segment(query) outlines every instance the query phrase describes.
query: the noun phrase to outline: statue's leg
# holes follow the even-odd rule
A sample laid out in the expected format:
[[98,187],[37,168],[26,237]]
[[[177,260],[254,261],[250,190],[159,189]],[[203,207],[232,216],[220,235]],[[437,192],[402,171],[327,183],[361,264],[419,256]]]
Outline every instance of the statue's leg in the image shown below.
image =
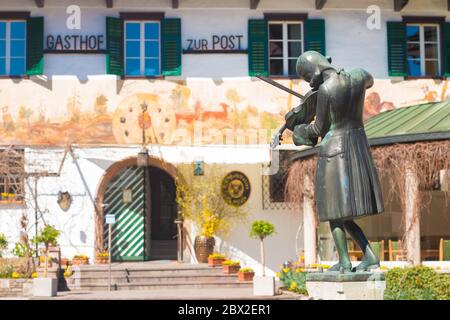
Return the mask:
[[355,241],[362,251],[364,255],[361,263],[356,267],[355,266],[355,271],[366,271],[374,268],[378,268],[380,265],[380,260],[373,251],[368,240],[361,229],[354,221],[350,220],[344,222],[345,229]]
[[333,237],[338,253],[339,259],[339,263],[331,267],[328,271],[340,271],[341,267],[346,271],[351,271],[352,265],[348,253],[346,235],[343,223],[340,221],[334,220],[336,221],[330,221],[330,226]]

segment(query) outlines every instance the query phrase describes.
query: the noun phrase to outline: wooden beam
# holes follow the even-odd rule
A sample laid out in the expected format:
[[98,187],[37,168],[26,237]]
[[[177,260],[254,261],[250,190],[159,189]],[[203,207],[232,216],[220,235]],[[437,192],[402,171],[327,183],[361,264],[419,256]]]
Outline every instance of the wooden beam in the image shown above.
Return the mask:
[[323,9],[323,8],[325,5],[327,1],[328,0],[316,0],[315,2],[315,6],[316,10],[320,10]]
[[260,0],[250,0],[250,9],[257,9],[257,8],[259,4]]
[[447,3],[448,11],[450,11],[450,0],[447,0]]
[[398,12],[402,10],[408,3],[409,0],[394,0],[394,11]]
[[114,5],[113,0],[106,0],[106,7],[109,8],[113,8]]
[[45,0],[34,0],[35,3],[38,8],[43,8],[45,3]]
[[175,9],[179,8],[179,0],[172,0],[172,8]]

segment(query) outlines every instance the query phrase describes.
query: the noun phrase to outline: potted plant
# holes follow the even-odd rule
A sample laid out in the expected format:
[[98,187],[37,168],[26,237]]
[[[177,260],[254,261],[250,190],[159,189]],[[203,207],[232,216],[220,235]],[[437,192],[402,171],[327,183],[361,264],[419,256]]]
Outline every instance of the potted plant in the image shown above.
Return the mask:
[[252,268],[241,268],[238,272],[238,280],[241,281],[252,281],[254,276],[254,272]]
[[267,221],[263,220],[255,220],[251,226],[250,237],[252,238],[259,239],[260,243],[260,249],[262,272],[262,276],[255,276],[253,284],[254,284],[254,295],[275,295],[275,277],[265,277],[265,263],[264,240],[265,238],[275,233],[275,229],[274,225]]
[[89,259],[86,255],[80,254],[76,254],[72,259],[72,264],[75,265],[87,265],[89,263]]
[[240,261],[226,260],[222,263],[223,269],[223,273],[228,274],[236,274],[240,269]]
[[177,168],[176,189],[176,198],[181,218],[185,221],[192,221],[199,232],[195,238],[194,245],[195,255],[199,263],[207,263],[209,255],[214,252],[215,240],[214,236],[219,235],[225,235],[229,230],[232,224],[246,217],[246,212],[240,207],[227,204],[221,194],[222,175],[215,166],[208,166],[208,175],[194,175],[195,169],[193,164],[181,165]]
[[208,258],[208,265],[214,267],[218,266],[222,266],[222,264],[226,259],[225,255],[224,254],[214,253],[212,254],[210,254]]
[[101,251],[101,252],[96,253],[95,264],[108,264],[109,262],[109,253],[106,251]]
[[60,235],[60,231],[49,225],[45,225],[44,229],[41,229],[39,233],[36,237],[32,239],[32,242],[38,244],[44,244],[44,278],[35,278],[33,285],[33,294],[36,296],[55,296],[57,291],[57,278],[48,278],[49,247],[51,244],[56,246],[58,236]]

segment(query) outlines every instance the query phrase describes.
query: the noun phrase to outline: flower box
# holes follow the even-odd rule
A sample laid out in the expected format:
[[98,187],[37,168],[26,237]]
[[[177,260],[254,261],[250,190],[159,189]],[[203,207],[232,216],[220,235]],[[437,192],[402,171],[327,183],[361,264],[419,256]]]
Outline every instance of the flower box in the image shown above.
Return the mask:
[[222,265],[223,267],[223,273],[228,274],[237,274],[240,269],[240,265]]
[[239,271],[238,274],[238,280],[241,281],[252,281],[254,277],[254,272],[252,271]]
[[223,258],[213,258],[209,257],[208,260],[208,265],[213,267],[222,266],[222,263],[227,259]]
[[75,265],[85,265],[89,264],[89,259],[86,257],[74,257],[72,260],[72,264]]
[[95,260],[95,264],[108,264],[109,262],[109,258],[107,257],[96,257]]

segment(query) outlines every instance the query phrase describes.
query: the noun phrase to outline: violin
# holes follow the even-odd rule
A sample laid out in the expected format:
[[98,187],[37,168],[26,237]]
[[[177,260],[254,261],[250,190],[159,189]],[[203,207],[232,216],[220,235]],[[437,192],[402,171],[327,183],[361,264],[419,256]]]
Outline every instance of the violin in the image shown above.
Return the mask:
[[283,132],[287,129],[293,131],[294,126],[298,124],[297,120],[299,113],[303,108],[304,106],[311,98],[316,96],[318,90],[312,89],[304,96],[301,103],[296,107],[290,110],[285,116],[285,123],[278,129],[276,133],[272,139],[270,146],[271,149],[275,149],[279,145],[281,144]]

